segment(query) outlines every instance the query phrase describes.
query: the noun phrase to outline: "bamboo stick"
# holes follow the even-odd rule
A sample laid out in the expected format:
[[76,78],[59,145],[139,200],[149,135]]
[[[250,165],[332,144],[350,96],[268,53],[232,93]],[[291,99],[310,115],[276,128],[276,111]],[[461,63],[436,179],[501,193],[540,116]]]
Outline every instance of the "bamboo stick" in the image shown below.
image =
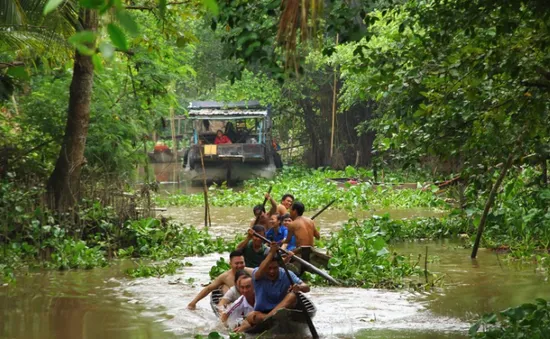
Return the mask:
[[205,210],[204,223],[205,227],[211,226],[210,209],[209,210],[208,192],[206,174],[203,155],[202,148],[203,146],[199,144],[199,150],[203,175],[203,186],[204,194],[205,206]]
[[[332,106],[332,122],[331,133],[330,152],[330,156],[332,159],[334,146],[335,124],[336,102],[337,80],[337,68],[335,64],[334,71],[333,89]],[[337,34],[336,37],[336,46],[338,46],[339,34]]]

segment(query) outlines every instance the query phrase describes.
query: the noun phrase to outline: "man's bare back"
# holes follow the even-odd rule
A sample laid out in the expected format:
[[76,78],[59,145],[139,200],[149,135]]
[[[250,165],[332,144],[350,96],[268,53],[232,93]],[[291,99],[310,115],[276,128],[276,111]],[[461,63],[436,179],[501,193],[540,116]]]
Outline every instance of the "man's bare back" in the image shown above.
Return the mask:
[[309,218],[301,216],[298,216],[289,226],[289,230],[287,240],[291,239],[292,235],[294,235],[296,239],[296,247],[307,246],[314,246],[314,238],[319,239],[320,235],[318,231],[315,227],[314,221]]

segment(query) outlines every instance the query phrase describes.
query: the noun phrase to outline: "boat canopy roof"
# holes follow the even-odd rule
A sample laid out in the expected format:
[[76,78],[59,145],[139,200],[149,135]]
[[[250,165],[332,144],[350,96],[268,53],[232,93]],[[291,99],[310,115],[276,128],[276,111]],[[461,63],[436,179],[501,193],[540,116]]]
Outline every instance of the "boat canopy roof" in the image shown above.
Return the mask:
[[251,101],[231,102],[227,103],[211,101],[195,101],[190,103],[188,110],[188,115],[186,118],[194,120],[201,120],[205,119],[214,120],[230,120],[256,118],[265,118],[268,114],[268,109],[261,106],[258,101]]

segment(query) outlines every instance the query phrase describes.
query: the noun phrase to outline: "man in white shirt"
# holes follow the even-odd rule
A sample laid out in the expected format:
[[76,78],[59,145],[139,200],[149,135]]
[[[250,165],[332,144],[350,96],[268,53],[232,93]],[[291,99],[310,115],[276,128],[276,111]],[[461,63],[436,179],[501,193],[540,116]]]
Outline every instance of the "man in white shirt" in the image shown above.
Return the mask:
[[237,283],[239,291],[241,295],[237,300],[230,305],[226,311],[222,313],[221,320],[232,329],[238,327],[243,320],[248,314],[254,310],[255,298],[255,294],[252,282],[252,278],[248,274],[244,276],[241,276]]

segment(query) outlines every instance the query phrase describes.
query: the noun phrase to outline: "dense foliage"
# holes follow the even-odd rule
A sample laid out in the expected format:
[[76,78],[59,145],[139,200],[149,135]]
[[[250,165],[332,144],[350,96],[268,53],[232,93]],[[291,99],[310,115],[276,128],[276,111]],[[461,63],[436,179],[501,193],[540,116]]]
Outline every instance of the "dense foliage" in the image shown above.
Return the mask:
[[497,313],[490,313],[485,315],[472,325],[469,332],[471,338],[494,339],[512,339],[527,338],[538,339],[547,338],[550,334],[550,305],[545,299],[536,299],[535,303],[527,303],[516,307],[512,307]]
[[[373,185],[372,171],[350,167],[343,171],[336,171],[328,169],[310,169],[299,167],[286,167],[272,180],[259,179],[246,181],[242,190],[234,190],[225,186],[211,186],[209,190],[209,202],[214,206],[254,206],[272,185],[272,196],[277,200],[284,194],[289,193],[294,195],[296,199],[304,203],[307,210],[319,209],[325,206],[334,199],[337,199],[332,208],[345,209],[351,211],[372,207],[403,208],[425,207],[434,208],[446,208],[445,202],[433,193],[439,189],[429,184],[418,183],[418,189],[394,189],[392,184],[397,184],[403,176],[388,174],[385,184]],[[159,197],[155,198],[157,205],[200,206],[204,204],[203,194],[176,194],[165,197]],[[341,182],[329,180],[339,178],[353,178],[365,181],[349,183],[345,180]]]
[[349,220],[337,233],[332,233],[326,242],[326,250],[332,257],[329,262],[329,274],[342,282],[347,286],[359,286],[369,288],[392,288],[413,287],[417,285],[410,280],[414,276],[420,276],[423,272],[418,265],[418,258],[409,258],[390,251],[387,244],[385,234],[377,229],[372,222],[366,221],[360,225],[356,220]]

